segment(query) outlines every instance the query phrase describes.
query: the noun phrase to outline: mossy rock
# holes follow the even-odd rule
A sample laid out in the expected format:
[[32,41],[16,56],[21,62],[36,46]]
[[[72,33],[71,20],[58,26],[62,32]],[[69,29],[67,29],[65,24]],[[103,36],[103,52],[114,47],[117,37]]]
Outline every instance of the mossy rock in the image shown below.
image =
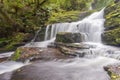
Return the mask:
[[56,40],[56,42],[69,43],[78,43],[82,41],[82,37],[80,33],[76,33],[64,32],[59,32],[60,33],[57,33],[55,42]]
[[120,2],[116,3],[112,2],[114,3],[112,3],[108,6],[106,7],[105,12],[105,19],[106,17],[105,26],[105,31],[102,36],[103,38],[103,42],[106,44],[118,46],[120,46]]
[[107,71],[108,75],[110,76],[111,80],[120,80],[120,65],[118,64],[114,64],[112,65],[108,65],[104,67],[105,71]]
[[15,61],[19,61],[26,62],[24,61],[29,60],[36,57],[40,57],[38,56],[42,51],[40,48],[36,47],[20,47],[16,49],[15,53],[11,56],[11,60]]
[[103,33],[102,38],[104,43],[106,43],[110,45],[119,46],[120,46],[120,28],[116,28],[118,29],[109,30]]

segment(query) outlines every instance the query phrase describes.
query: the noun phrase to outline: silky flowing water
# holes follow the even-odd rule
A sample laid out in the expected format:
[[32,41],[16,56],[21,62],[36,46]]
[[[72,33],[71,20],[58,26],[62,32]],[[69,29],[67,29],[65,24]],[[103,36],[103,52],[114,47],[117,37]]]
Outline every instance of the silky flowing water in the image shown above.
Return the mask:
[[[82,44],[85,44],[89,45],[90,47],[90,49],[77,50],[81,53],[85,52],[85,56],[83,57],[77,57],[73,59],[60,60],[56,60],[39,63],[37,64],[41,67],[40,68],[41,71],[39,75],[42,80],[110,80],[110,78],[107,73],[107,72],[104,71],[103,67],[107,65],[118,63],[119,63],[120,57],[120,50],[119,48],[105,45],[102,44],[101,39],[101,34],[103,33],[104,29],[104,22],[105,20],[103,16],[104,16],[104,9],[100,10],[102,11],[96,12],[94,13],[80,21],[76,22],[68,23],[60,23],[49,25],[46,28],[45,37],[45,41],[39,42],[30,43],[25,45],[25,46],[34,47],[46,47],[52,42],[54,42],[57,33],[60,32],[66,32],[79,33],[82,35]],[[6,62],[0,63],[0,74],[11,71],[13,70],[21,67],[25,65],[22,63],[8,61]],[[77,44],[81,44],[81,43],[75,43]]]

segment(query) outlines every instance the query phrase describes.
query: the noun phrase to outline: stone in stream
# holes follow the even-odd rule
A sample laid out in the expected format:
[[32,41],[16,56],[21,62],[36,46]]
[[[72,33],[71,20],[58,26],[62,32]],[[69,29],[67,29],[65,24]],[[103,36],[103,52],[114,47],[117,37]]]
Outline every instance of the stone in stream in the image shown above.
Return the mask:
[[105,71],[107,71],[109,75],[111,78],[111,80],[120,80],[120,64],[116,64],[112,65],[109,65],[104,67]]
[[82,42],[82,35],[80,33],[76,33],[66,32],[59,32],[60,33],[57,33],[55,42],[56,40],[56,42],[69,43],[77,43]]
[[24,61],[28,60],[33,61],[39,59],[45,59],[43,60],[50,59],[63,58],[67,57],[64,55],[58,50],[54,48],[46,48],[32,47],[20,47],[18,48],[17,49],[13,55],[11,56],[11,60],[18,61],[26,62]]

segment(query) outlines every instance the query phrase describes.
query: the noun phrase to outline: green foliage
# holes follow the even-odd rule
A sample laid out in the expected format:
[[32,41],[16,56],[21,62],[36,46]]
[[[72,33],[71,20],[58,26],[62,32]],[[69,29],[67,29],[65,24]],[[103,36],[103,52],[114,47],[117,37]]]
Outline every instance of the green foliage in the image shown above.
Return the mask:
[[9,42],[5,47],[6,50],[9,50],[14,49],[16,44],[20,44],[24,39],[26,37],[24,33],[18,33],[14,35],[9,39],[7,40],[11,40]]
[[[23,42],[21,41],[24,41],[26,34],[30,34],[34,35],[34,34],[40,27],[44,27],[46,22],[47,21],[49,16],[49,12],[48,9],[43,7],[44,1],[46,2],[48,0],[2,0],[4,1],[0,3],[0,36],[1,34],[0,38],[1,42],[0,40],[1,47],[7,49],[5,50],[9,50],[14,49],[16,44],[19,44]],[[3,41],[2,39],[7,39]]]
[[61,9],[66,10],[88,10],[90,6],[89,4],[93,1],[91,0],[49,0],[47,4],[46,2],[47,5],[44,5],[50,8],[48,9],[57,10]]

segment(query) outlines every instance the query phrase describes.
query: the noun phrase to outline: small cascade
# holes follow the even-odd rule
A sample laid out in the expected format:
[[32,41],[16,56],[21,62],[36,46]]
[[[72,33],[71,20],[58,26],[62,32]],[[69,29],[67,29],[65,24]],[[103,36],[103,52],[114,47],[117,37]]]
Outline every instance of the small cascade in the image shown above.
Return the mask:
[[105,20],[103,16],[104,14],[104,9],[100,10],[102,11],[96,12],[87,17],[81,21],[69,23],[60,23],[54,24],[47,26],[45,36],[45,40],[49,40],[56,37],[56,34],[59,32],[70,32],[74,33],[78,32],[82,34],[83,38],[83,42],[99,42],[100,44],[101,40],[101,33],[103,32],[104,28],[104,22]]
[[120,60],[120,49],[118,47],[114,47],[105,45],[98,43],[90,43],[86,42],[88,43],[83,43],[90,46],[90,48],[88,49],[81,49],[75,52],[77,52],[77,55],[81,56],[79,55],[84,55],[85,58],[94,58],[100,56],[112,58],[119,60]]
[[37,30],[34,37],[31,41],[31,43],[36,41],[34,40],[36,39],[38,35],[41,30],[41,28],[38,30]]

